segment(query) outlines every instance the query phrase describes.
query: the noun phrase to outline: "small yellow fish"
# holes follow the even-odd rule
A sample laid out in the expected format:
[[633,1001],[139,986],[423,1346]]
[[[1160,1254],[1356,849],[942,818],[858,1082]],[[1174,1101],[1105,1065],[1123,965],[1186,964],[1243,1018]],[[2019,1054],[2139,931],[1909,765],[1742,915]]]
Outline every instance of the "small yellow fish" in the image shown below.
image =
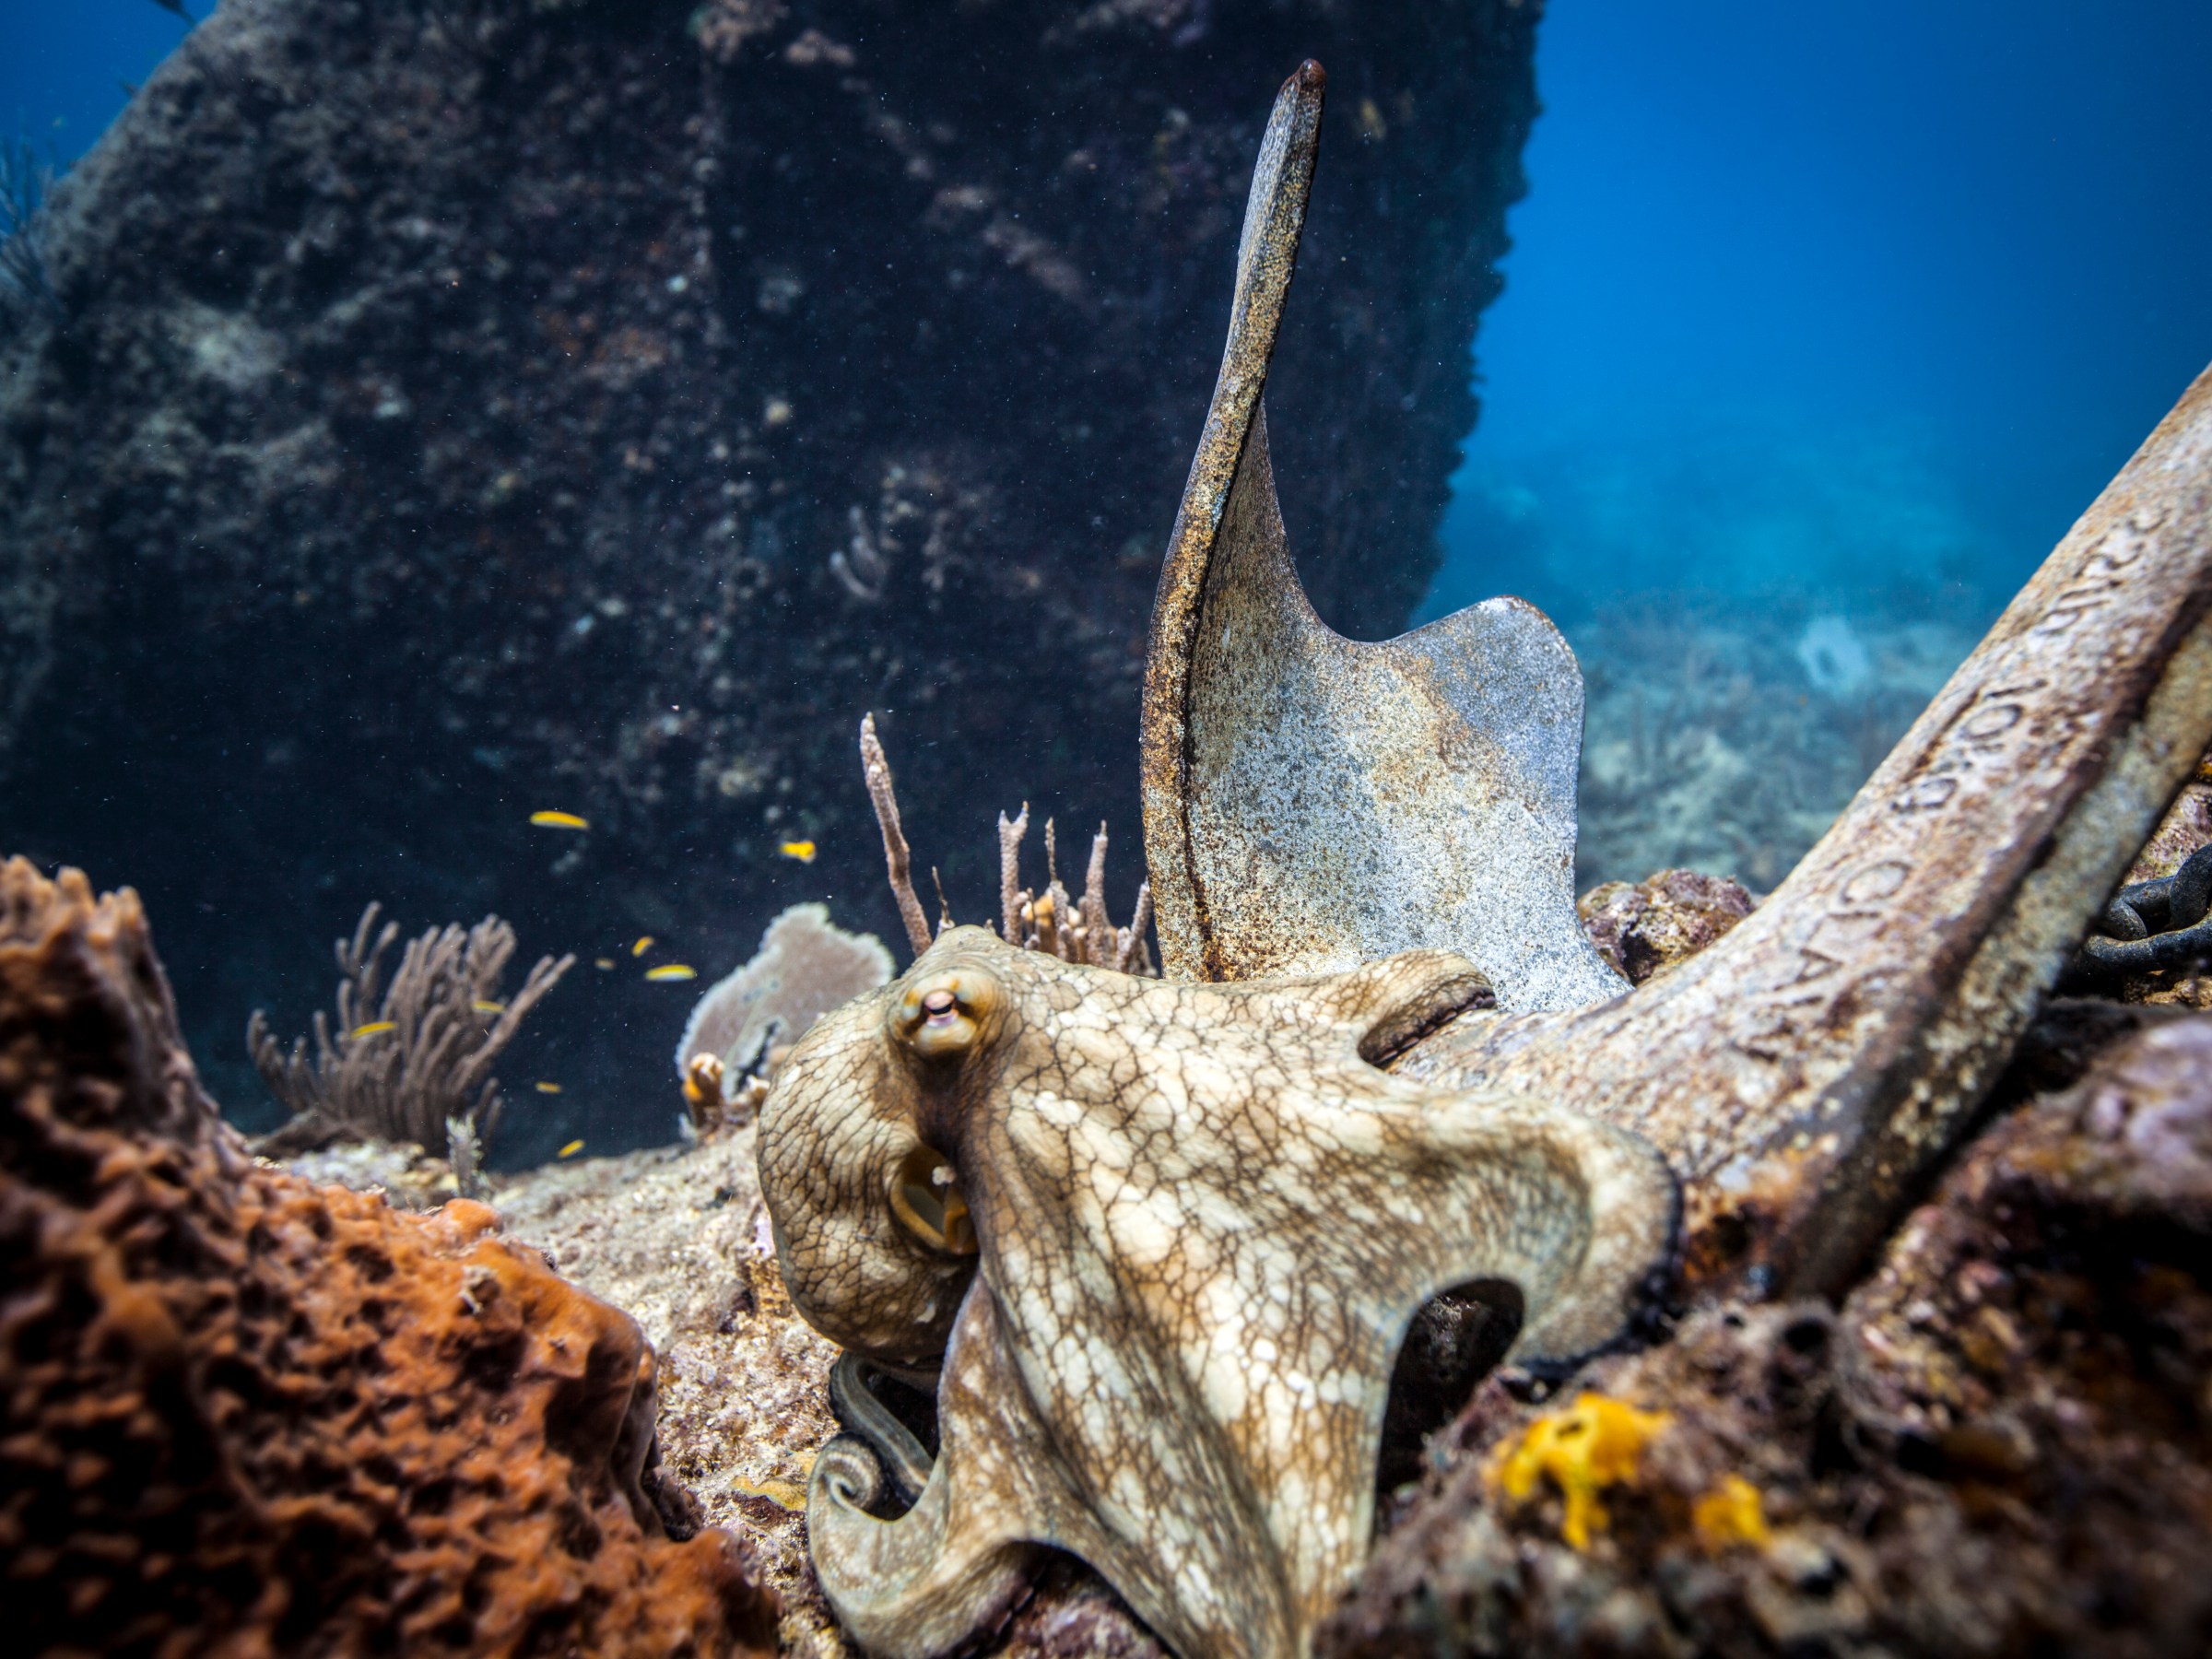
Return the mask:
[[594,964],[595,969],[605,971],[614,970],[617,964],[612,959],[601,957],[594,959]]
[[356,1041],[370,1036],[396,1030],[396,1023],[389,1018],[367,1023],[354,1029],[349,1035]]
[[653,935],[647,935],[639,937],[629,950],[633,958],[641,957],[655,943]]
[[558,1151],[557,1157],[563,1159],[568,1159],[581,1152],[586,1143],[582,1139],[577,1139],[567,1144]]
[[503,1002],[477,999],[472,1005],[475,1011],[480,1014],[495,1015],[504,1011],[506,1006]]
[[683,964],[664,964],[648,970],[644,977],[648,982],[658,982],[687,981],[697,977],[695,968]]
[[561,1092],[561,1085],[556,1082],[538,1080],[534,1085],[535,1090],[546,1094],[558,1094]]
[[789,841],[780,843],[779,851],[782,855],[807,864],[814,862],[818,851],[817,844],[811,840]]
[[588,831],[589,821],[577,814],[558,810],[541,810],[532,813],[528,821],[534,826]]

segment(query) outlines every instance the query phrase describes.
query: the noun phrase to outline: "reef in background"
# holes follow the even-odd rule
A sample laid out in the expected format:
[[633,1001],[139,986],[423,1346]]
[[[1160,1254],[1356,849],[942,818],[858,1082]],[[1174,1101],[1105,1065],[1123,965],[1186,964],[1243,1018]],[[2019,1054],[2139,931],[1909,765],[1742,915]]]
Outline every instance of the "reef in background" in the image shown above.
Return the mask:
[[489,1238],[494,1212],[464,1201],[428,1218],[396,1215],[382,1198],[322,1187],[248,1159],[199,1086],[134,892],[95,898],[77,871],[49,883],[19,858],[0,865],[0,1571],[16,1652],[732,1654],[771,1651],[775,1608],[727,1533],[698,1530],[690,1500],[657,1467],[655,1359],[633,1319],[557,1277],[535,1253]]
[[[1214,373],[1242,197],[1270,89],[1309,53],[1328,66],[1335,141],[1314,193],[1299,303],[1275,381],[1278,465],[1307,587],[1333,624],[1367,636],[1395,631],[1429,582],[1457,447],[1475,419],[1469,354],[1533,112],[1534,0],[1345,6],[1329,0],[1012,0],[991,6],[882,6],[871,0],[225,0],[56,190],[41,233],[62,320],[19,308],[0,323],[0,835],[45,858],[129,869],[159,904],[201,1057],[244,1100],[236,1026],[371,893],[409,915],[504,913],[535,948],[586,947],[585,919],[669,936],[677,922],[740,948],[787,902],[830,895],[848,921],[894,937],[846,735],[865,707],[902,737],[921,843],[954,850],[944,875],[958,907],[995,894],[989,846],[958,804],[1031,799],[1135,823],[1127,753],[1159,559]],[[545,835],[524,822],[539,806],[587,817],[589,834]],[[810,871],[777,855],[794,838],[820,848]]]
[[1641,878],[1648,872],[1681,866],[1731,877],[1759,894],[1771,889],[1818,839],[1974,644],[1981,625],[1932,605],[1925,594],[1903,594],[1865,603],[1854,619],[1808,607],[1800,600],[1763,601],[1749,607],[1677,595],[1606,607],[1574,636],[1587,679],[1588,708],[1580,799],[1577,886]]

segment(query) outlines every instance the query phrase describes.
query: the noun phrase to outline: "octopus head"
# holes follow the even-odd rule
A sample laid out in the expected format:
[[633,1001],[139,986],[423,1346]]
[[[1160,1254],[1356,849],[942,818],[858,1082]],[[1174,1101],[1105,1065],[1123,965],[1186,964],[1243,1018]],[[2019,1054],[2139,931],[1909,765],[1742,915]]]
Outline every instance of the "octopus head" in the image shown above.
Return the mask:
[[954,1159],[966,1104],[991,1088],[1021,1026],[1012,985],[1022,955],[982,928],[962,927],[947,932],[900,979],[821,1018],[783,1061],[761,1112],[758,1160],[783,1278],[800,1312],[825,1335],[882,1365],[909,1371],[933,1370],[942,1357],[955,1313],[976,1267],[980,1241]]

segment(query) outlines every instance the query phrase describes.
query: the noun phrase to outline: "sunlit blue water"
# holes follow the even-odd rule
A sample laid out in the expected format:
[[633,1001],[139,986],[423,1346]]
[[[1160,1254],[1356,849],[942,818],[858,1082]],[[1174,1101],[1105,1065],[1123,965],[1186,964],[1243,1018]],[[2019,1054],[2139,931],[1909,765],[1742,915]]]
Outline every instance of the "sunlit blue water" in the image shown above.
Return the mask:
[[[0,131],[23,134],[52,147],[58,159],[68,160],[87,149],[129,100],[127,87],[140,84],[188,31],[185,21],[149,0],[71,0],[66,4],[41,4],[37,0],[0,0]],[[190,5],[194,17],[204,17],[214,9],[215,0]]]
[[1872,603],[1901,579],[1953,585],[1979,613],[2003,602],[2212,356],[2212,8],[2196,0],[2140,0],[2098,7],[2062,0],[1820,0],[1780,6],[1740,0],[1658,6],[1624,0],[1556,0],[1538,37],[1542,116],[1525,155],[1531,194],[1513,212],[1504,296],[1487,312],[1477,347],[1485,403],[1448,530],[1451,562],[1430,602],[1434,613],[1501,591],[1522,592],[1569,623],[1621,589],[1798,590],[1846,606]]

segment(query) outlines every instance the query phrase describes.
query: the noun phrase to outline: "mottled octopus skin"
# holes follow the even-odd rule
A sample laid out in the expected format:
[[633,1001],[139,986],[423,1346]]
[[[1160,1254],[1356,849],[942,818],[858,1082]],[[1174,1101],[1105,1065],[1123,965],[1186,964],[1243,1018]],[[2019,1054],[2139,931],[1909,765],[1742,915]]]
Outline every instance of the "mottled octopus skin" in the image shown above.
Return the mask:
[[[874,1653],[920,1659],[951,1650],[1018,1594],[1024,1561],[1038,1544],[1085,1559],[1186,1659],[1283,1659],[1298,1653],[1367,1553],[1381,1424],[1395,1353],[1419,1305],[1454,1285],[1503,1280],[1524,1299],[1517,1360],[1568,1359],[1618,1337],[1672,1245],[1677,1194],[1663,1161],[1639,1140],[1556,1107],[1421,1087],[1370,1065],[1472,997],[1483,982],[1465,959],[1415,951],[1328,977],[1204,985],[1136,978],[1018,950],[978,927],[947,931],[900,981],[828,1017],[791,1053],[762,1111],[759,1161],[782,1273],[799,1311],[837,1342],[909,1374],[937,1369],[941,1450],[918,1502],[896,1521],[871,1517],[880,1470],[864,1441],[841,1437],[818,1460],[807,1500],[811,1552],[826,1594],[853,1636]],[[924,1145],[949,1161],[973,1216],[976,1254],[933,1249],[895,1218],[888,1194],[901,1160]],[[958,1008],[932,1021],[924,1000],[947,991]]]

